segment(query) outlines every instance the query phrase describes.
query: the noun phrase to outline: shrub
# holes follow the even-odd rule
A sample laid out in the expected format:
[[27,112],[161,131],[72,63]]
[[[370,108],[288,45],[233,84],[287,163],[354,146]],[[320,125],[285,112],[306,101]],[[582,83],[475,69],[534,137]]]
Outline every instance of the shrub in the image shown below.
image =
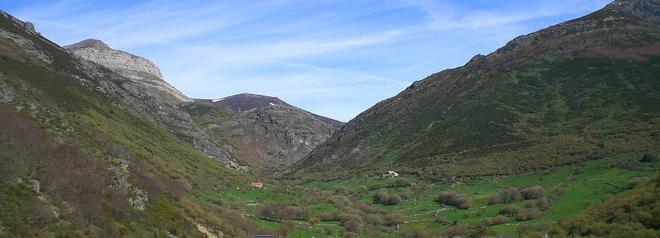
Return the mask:
[[374,201],[381,204],[386,205],[396,205],[402,202],[403,200],[400,196],[396,195],[391,196],[385,191],[378,191],[374,196]]
[[409,200],[412,196],[411,192],[409,191],[405,191],[407,192],[403,192],[398,195],[402,198],[401,199],[405,200]]
[[411,184],[407,179],[403,178],[397,178],[391,183],[390,187],[407,187],[411,185]]
[[446,233],[447,237],[449,237],[462,236],[468,232],[469,228],[469,226],[465,224],[461,225],[459,225],[455,227],[450,228]]
[[309,220],[309,224],[314,225],[319,223],[320,221],[320,219],[318,218],[314,217]]
[[650,154],[646,153],[648,154],[644,154],[641,160],[639,161],[645,163],[649,163],[657,161],[657,159],[651,154]]
[[443,216],[436,216],[435,218],[435,222],[443,225],[448,225],[453,223],[447,218]]
[[536,204],[538,208],[545,211],[545,210],[549,209],[551,205],[551,201],[544,197],[540,199],[539,199]]
[[382,215],[378,214],[366,214],[364,217],[365,223],[371,225],[375,226],[382,225],[385,223],[385,219]]
[[410,235],[405,237],[418,238],[428,238],[430,237],[425,231],[419,230],[417,230],[415,231]]
[[340,217],[338,213],[334,212],[328,212],[326,213],[322,213],[318,215],[319,220],[322,221],[340,221]]
[[499,211],[500,216],[501,215],[508,216],[513,216],[520,212],[521,209],[514,205],[507,205],[507,206]]
[[471,205],[471,199],[466,195],[453,190],[442,192],[441,192],[437,200],[439,203],[451,206],[455,206],[458,208],[462,209],[466,209],[470,207]]
[[541,212],[537,209],[533,208],[529,208],[518,212],[515,217],[517,221],[524,221],[533,219],[541,215]]
[[500,215],[498,215],[491,220],[491,225],[498,225],[503,224],[507,222],[508,222],[508,218],[506,216]]
[[527,188],[526,188],[521,191],[522,197],[527,200],[532,199],[538,199],[544,196],[544,192],[545,192],[544,188],[540,186],[535,186]]
[[521,200],[522,200],[522,196],[518,189],[516,188],[509,188],[507,189],[501,190],[497,196],[498,198],[498,202],[503,203],[508,203],[506,204],[517,202]]
[[384,224],[387,226],[395,226],[401,224],[403,224],[403,219],[400,214],[386,214],[384,218]]
[[360,232],[361,229],[362,231],[362,220],[358,217],[354,215],[349,215],[342,217],[342,224],[344,225],[344,229],[349,232],[353,232],[356,233]]
[[303,207],[289,206],[281,204],[273,204],[267,205],[262,207],[259,211],[259,215],[266,218],[283,220],[286,219],[297,219],[301,220],[306,219],[309,213],[308,209]]
[[493,223],[488,219],[483,219],[478,223],[478,227],[482,228],[490,226]]
[[349,192],[347,188],[343,187],[337,187],[334,192],[336,193],[334,194],[347,194]]
[[500,198],[498,194],[493,194],[495,195],[490,196],[487,202],[488,205],[492,205],[496,204],[500,202]]

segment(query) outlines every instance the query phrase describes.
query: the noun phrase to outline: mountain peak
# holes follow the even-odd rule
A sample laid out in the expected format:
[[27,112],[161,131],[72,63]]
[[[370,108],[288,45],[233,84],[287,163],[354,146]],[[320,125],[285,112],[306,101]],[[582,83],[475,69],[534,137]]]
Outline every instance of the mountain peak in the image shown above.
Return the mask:
[[280,99],[276,97],[247,93],[242,93],[217,99],[211,101],[211,102],[228,107],[233,111],[245,111],[250,110],[256,108],[275,105],[282,105],[291,106]]
[[658,23],[660,23],[660,1],[654,0],[616,0],[606,6],[603,10],[606,11],[612,11],[631,15]]
[[109,45],[100,40],[96,39],[87,39],[71,45],[69,45],[64,47],[64,48],[69,49],[90,48],[105,49],[112,49]]
[[[98,39],[87,39],[71,45],[63,46],[67,51],[80,57],[103,66],[121,75],[130,79],[136,83],[155,90],[154,92],[166,92],[167,94],[175,97],[174,103],[190,101],[185,95],[166,82],[158,66],[151,61],[143,57],[119,50],[111,48],[109,45]],[[158,93],[153,94],[158,96]]]

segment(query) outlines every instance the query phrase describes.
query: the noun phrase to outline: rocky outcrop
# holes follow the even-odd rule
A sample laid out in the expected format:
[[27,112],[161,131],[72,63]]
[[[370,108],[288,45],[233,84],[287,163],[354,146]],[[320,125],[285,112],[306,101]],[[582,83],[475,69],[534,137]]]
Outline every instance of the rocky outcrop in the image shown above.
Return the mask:
[[301,159],[315,147],[321,143],[343,124],[341,122],[320,116],[290,105],[279,98],[252,94],[240,94],[213,100],[197,100],[193,103],[186,106],[186,110],[194,117],[200,126],[206,129],[214,141],[228,141],[233,146],[236,157],[253,165],[261,168],[279,170],[286,168]]
[[94,62],[122,75],[147,88],[155,90],[157,92],[144,91],[150,95],[159,96],[168,101],[172,100],[168,96],[175,97],[173,103],[177,103],[190,101],[185,95],[169,84],[165,82],[159,68],[151,61],[142,57],[133,55],[123,51],[113,49],[102,41],[94,39],[89,39],[64,47],[70,52],[84,59]]
[[[158,67],[148,60],[125,52],[113,49],[106,44],[99,40],[86,40],[66,47],[67,51],[79,59],[77,67],[82,73],[86,71],[87,75],[74,75],[82,82],[112,98],[117,98],[130,105],[130,109],[148,117],[177,136],[179,140],[188,144],[204,154],[223,162],[229,167],[248,172],[249,167],[240,165],[231,155],[229,146],[224,144],[218,144],[211,142],[207,134],[194,124],[190,115],[180,109],[181,105],[189,101],[187,97],[164,81]],[[85,81],[85,78],[93,78],[93,82]]]

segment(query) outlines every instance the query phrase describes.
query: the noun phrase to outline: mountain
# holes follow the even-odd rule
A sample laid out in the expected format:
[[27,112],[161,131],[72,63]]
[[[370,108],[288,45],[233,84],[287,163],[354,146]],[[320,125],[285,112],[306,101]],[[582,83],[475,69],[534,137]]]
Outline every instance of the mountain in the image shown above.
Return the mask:
[[217,159],[225,162],[231,167],[243,170],[249,170],[246,166],[239,165],[237,158],[231,156],[229,145],[213,143],[202,129],[196,126],[190,116],[179,107],[191,100],[165,81],[158,67],[148,59],[112,48],[100,40],[90,39],[64,47],[66,50],[83,62],[91,62],[88,70],[101,66],[101,70],[108,69],[120,76],[119,85],[124,89],[123,93],[129,95],[121,95],[120,98],[128,103],[135,105],[134,109],[148,116],[154,121],[167,128],[182,141],[191,145],[206,154]]
[[[231,162],[223,148],[205,140],[203,131],[197,130],[190,117],[169,102],[160,99],[161,94],[138,94],[155,88],[136,79],[75,55],[40,35],[32,26],[0,10],[0,237],[201,237],[205,234],[236,237],[246,237],[260,230],[232,210],[197,199],[191,195],[212,190],[231,190],[254,179],[245,173],[227,167]],[[195,140],[183,140],[188,136]]]
[[255,167],[259,167],[268,170],[283,170],[304,157],[315,147],[320,144],[342,125],[341,122],[314,114],[299,108],[292,106],[278,98],[245,93],[212,100],[199,99],[183,107],[194,119],[198,126],[205,128],[212,139],[218,143],[232,144],[237,157]]
[[63,47],[68,51],[82,58],[99,64],[141,85],[142,88],[149,89],[139,93],[156,96],[160,96],[161,100],[170,97],[174,98],[165,101],[172,101],[175,103],[181,103],[191,101],[185,95],[166,82],[163,77],[159,68],[153,63],[147,59],[119,50],[113,49],[102,41],[94,39],[89,39],[70,45]]
[[652,0],[619,0],[592,14],[513,39],[503,47],[485,56],[477,55],[462,67],[442,71],[414,83],[396,96],[380,102],[350,121],[295,166],[299,175],[332,171],[336,175],[365,171],[399,170],[436,177],[510,174],[553,167],[611,155],[657,149],[660,145],[660,63],[660,2]]

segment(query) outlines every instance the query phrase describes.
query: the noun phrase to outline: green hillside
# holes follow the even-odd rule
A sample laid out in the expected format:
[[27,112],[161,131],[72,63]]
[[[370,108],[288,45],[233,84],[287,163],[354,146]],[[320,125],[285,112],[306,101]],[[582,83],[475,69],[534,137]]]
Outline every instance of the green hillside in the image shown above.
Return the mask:
[[379,103],[349,122],[329,140],[311,153],[309,157],[297,165],[300,174],[335,170],[352,171],[379,171],[391,169],[441,177],[461,175],[488,175],[509,174],[553,167],[606,156],[632,152],[642,152],[660,148],[660,80],[660,30],[656,27],[659,18],[647,1],[635,1],[629,4],[612,4],[593,14],[514,39],[505,46],[486,56],[476,56],[463,67],[443,71],[415,83],[396,96]]
[[250,181],[249,176],[225,167],[224,163],[211,159],[176,139],[174,135],[142,115],[133,111],[117,97],[107,96],[94,90],[104,84],[114,84],[122,78],[111,77],[110,72],[101,72],[107,81],[97,81],[82,69],[82,64],[60,48],[41,37],[25,32],[12,19],[2,16],[0,20],[0,27],[3,36],[0,40],[0,83],[3,101],[0,105],[0,174],[0,236],[33,237],[107,237],[130,236],[137,237],[202,236],[196,225],[207,226],[231,236],[243,236],[257,230],[239,217],[229,220],[234,212],[224,208],[198,202],[189,195],[211,188],[220,190]]

